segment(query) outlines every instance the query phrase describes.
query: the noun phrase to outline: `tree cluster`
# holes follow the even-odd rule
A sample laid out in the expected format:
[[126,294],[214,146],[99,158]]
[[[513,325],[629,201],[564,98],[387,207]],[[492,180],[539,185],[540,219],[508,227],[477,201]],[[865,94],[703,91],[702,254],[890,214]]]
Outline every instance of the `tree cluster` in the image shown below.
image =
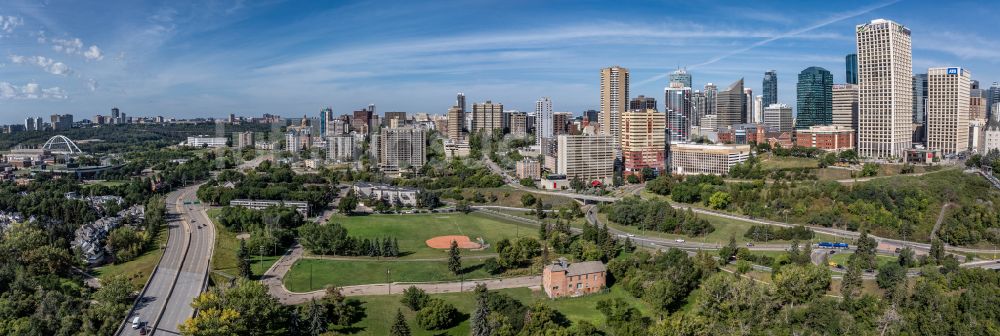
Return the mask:
[[689,209],[687,211],[674,209],[668,202],[655,199],[644,200],[638,197],[628,197],[614,203],[602,206],[599,210],[607,214],[609,220],[617,224],[635,227],[639,229],[696,236],[704,235],[713,232],[714,228],[707,220],[700,218]]
[[385,257],[397,257],[401,255],[397,239],[388,237],[371,239],[367,238],[361,239],[349,236],[346,228],[338,223],[317,224],[311,222],[299,227],[300,244],[312,254],[323,255],[360,256]]

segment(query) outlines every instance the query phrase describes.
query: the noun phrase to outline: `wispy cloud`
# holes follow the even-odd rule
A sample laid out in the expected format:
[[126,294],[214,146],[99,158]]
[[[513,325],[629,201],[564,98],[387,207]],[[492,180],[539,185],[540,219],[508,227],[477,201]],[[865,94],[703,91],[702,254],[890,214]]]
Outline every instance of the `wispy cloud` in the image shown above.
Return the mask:
[[[51,39],[46,40],[52,44],[52,49],[58,52],[61,52],[72,55],[79,55],[88,60],[98,61],[103,59],[103,53],[99,47],[95,45],[90,46],[85,48],[83,41],[79,38],[68,38],[64,39],[60,38],[51,38]],[[38,37],[38,41],[41,43],[45,43],[46,39],[43,34]]]
[[19,99],[32,100],[42,99],[57,100],[63,100],[68,98],[67,93],[62,89],[58,87],[42,88],[38,83],[28,83],[22,86],[18,86],[7,82],[0,82],[0,99],[9,100]]
[[914,47],[920,49],[936,51],[953,55],[965,60],[979,59],[994,62],[1000,61],[1000,41],[988,39],[978,35],[973,32],[967,32],[957,33],[945,31],[936,31],[914,37]]
[[14,30],[19,26],[23,25],[24,21],[20,17],[14,16],[6,16],[0,15],[0,31],[0,35],[13,33]]
[[[736,49],[710,59],[706,61],[688,66],[687,69],[695,69],[705,66],[710,65],[735,55],[741,54],[753,49],[770,43],[778,40],[795,37],[812,31],[841,21],[859,16],[894,4],[902,0],[894,0],[870,6],[854,11],[836,15],[804,27],[796,29],[761,40],[745,47]],[[665,73],[640,82],[636,85],[642,85],[665,78],[669,75]]]
[[73,73],[73,70],[65,64],[43,56],[31,56],[9,55],[9,58],[12,63],[17,64],[31,65],[39,68],[51,74],[61,76],[67,76]]

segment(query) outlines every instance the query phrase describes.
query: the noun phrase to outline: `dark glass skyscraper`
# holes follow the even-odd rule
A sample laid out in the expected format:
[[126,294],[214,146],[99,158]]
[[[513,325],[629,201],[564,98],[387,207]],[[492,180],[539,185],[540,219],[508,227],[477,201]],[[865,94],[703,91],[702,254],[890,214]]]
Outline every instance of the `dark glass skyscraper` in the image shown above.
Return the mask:
[[777,87],[778,89],[776,70],[770,70],[765,72],[763,81],[762,90],[762,106],[765,107],[778,103],[777,96]]
[[913,123],[916,124],[924,125],[926,121],[926,105],[928,97],[928,74],[915,74],[913,77]]
[[803,129],[817,125],[828,125],[832,123],[832,94],[833,78],[831,73],[826,69],[819,67],[810,67],[800,72],[798,77],[797,92],[797,108],[796,129]]
[[849,84],[858,84],[858,63],[857,54],[849,54],[845,57],[846,71],[846,82]]

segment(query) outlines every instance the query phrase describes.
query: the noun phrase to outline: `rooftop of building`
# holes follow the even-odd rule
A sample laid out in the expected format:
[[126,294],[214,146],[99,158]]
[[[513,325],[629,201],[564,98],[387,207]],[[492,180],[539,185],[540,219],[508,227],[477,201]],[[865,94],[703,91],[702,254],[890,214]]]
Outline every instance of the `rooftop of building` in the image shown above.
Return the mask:
[[566,272],[566,276],[572,276],[605,272],[607,271],[606,265],[600,261],[591,261],[572,263],[568,262],[565,258],[561,258],[553,262],[549,267],[551,272]]

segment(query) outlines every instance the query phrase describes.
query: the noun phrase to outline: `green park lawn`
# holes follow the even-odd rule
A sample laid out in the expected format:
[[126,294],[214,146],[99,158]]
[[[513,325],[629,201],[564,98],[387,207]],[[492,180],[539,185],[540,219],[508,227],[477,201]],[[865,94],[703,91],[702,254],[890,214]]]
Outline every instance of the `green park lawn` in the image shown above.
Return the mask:
[[297,261],[283,279],[286,287],[292,292],[305,292],[323,289],[326,285],[344,286],[381,283],[392,282],[421,282],[444,281],[458,281],[462,279],[479,279],[495,277],[482,270],[482,259],[464,260],[462,264],[465,270],[461,277],[450,272],[445,261],[383,260],[337,260],[304,258]]
[[[842,252],[838,251],[837,253],[828,256],[828,261],[837,263],[839,265],[843,265],[846,267],[848,259],[854,253],[850,252]],[[876,263],[880,266],[884,265],[884,264],[897,262],[897,258],[890,256],[878,254],[876,257]]]
[[[447,249],[432,249],[426,245],[426,240],[437,236],[450,235],[464,235],[475,241],[477,237],[482,237],[486,243],[490,244],[505,238],[513,240],[519,237],[537,237],[537,230],[535,226],[514,223],[479,214],[443,213],[428,214],[396,215],[340,216],[334,217],[331,221],[342,224],[352,237],[373,239],[391,237],[397,239],[400,249],[404,254],[401,259],[430,259],[447,257]],[[491,247],[481,251],[462,250],[464,256],[482,255],[496,253]]]
[[156,242],[153,247],[135,259],[124,263],[113,265],[111,264],[100,267],[94,269],[94,276],[102,280],[114,275],[125,275],[139,288],[144,285],[154,269],[163,252],[162,246],[166,244],[167,238],[167,228],[163,227],[157,234]]
[[763,169],[775,169],[798,168],[817,168],[819,160],[812,158],[806,158],[786,156],[786,157],[772,156],[770,157],[764,157],[761,161],[761,165]]
[[[421,328],[417,325],[415,318],[416,313],[403,306],[400,302],[401,295],[381,296],[367,296],[355,297],[363,302],[366,309],[366,318],[352,327],[353,335],[388,335],[397,310],[401,310],[406,318],[414,336],[429,335],[468,335],[470,331],[469,319],[475,308],[475,301],[474,294],[470,292],[459,293],[433,294],[432,297],[442,299],[454,305],[459,311],[465,315],[459,324],[447,330],[428,331]],[[606,293],[595,294],[576,298],[548,299],[543,292],[525,288],[497,290],[498,292],[506,294],[520,301],[527,306],[531,306],[540,301],[566,315],[568,319],[574,323],[581,321],[588,321],[600,327],[604,325],[604,316],[596,310],[596,304],[599,300],[621,298],[641,311],[644,316],[653,317],[652,310],[647,304],[639,299],[633,298],[620,288],[614,288]]]

